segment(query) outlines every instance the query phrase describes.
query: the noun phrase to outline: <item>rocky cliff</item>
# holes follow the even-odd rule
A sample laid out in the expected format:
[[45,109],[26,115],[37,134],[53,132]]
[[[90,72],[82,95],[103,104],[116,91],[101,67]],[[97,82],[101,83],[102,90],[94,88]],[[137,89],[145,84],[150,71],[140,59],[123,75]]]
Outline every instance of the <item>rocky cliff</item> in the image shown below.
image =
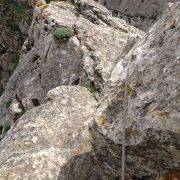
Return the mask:
[[[144,33],[133,27],[128,25],[125,21],[119,19],[112,16],[108,10],[93,1],[89,3],[80,1],[78,4],[73,4],[65,2],[51,2],[41,15],[38,10],[42,7],[35,7],[34,18],[29,31],[29,36],[22,48],[20,63],[14,73],[11,77],[1,98],[0,103],[1,106],[0,113],[1,122],[6,121],[16,120],[19,115],[24,111],[36,106],[43,102],[45,96],[49,90],[61,85],[77,85],[86,86],[94,95],[98,99],[102,90],[108,79],[112,68],[118,60],[119,57],[124,55],[140,37],[144,36]],[[12,108],[15,106],[19,106],[19,108]],[[114,51],[111,50],[113,46]]]
[[[112,16],[110,12],[103,6],[92,0],[78,0],[70,3],[65,1],[51,2],[47,4],[43,0],[35,6],[32,23],[28,32],[28,37],[22,46],[19,64],[10,78],[0,99],[0,123],[1,127],[0,158],[0,179],[24,179],[95,180],[113,180],[120,179],[121,173],[121,159],[122,137],[124,112],[127,111],[126,127],[126,175],[125,179],[142,179],[179,178],[180,158],[180,150],[178,98],[179,76],[178,72],[180,37],[180,3],[169,3],[161,18],[145,33],[128,24],[123,20]],[[126,90],[127,101],[124,96]]]

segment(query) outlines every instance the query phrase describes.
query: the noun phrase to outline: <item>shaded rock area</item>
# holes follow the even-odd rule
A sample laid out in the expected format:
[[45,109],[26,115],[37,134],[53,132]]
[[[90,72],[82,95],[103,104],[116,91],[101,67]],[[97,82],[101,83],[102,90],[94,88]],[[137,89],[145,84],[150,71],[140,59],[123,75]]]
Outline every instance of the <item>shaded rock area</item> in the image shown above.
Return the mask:
[[17,3],[16,1],[6,0],[1,0],[0,3],[0,96],[1,96],[10,77],[17,66],[20,58],[19,59],[20,50],[24,41],[27,36],[28,29],[31,22],[32,12],[32,7],[29,6],[25,3]]
[[134,26],[142,30],[147,31],[148,31],[152,24],[154,24],[159,18],[162,14],[165,5],[170,2],[178,2],[178,0],[110,0],[102,0],[98,1],[102,4],[104,4],[107,8],[111,10],[113,15],[120,18],[124,19],[129,23]]
[[[179,106],[179,75],[178,68],[180,57],[180,3],[168,3],[161,18],[145,33],[132,26],[128,25],[124,20],[113,17],[105,7],[92,0],[77,0],[75,1],[53,1],[48,4],[43,1],[38,1],[35,5],[32,23],[28,33],[28,37],[22,47],[19,65],[10,78],[0,99],[0,131],[2,135],[0,143],[0,179],[5,180],[53,179],[64,180],[116,180],[121,179],[121,158],[123,122],[124,112],[127,110],[126,129],[126,163],[125,180],[153,180],[158,179],[171,180],[180,179],[180,122],[178,104]],[[125,101],[125,90],[127,94],[127,101]]]

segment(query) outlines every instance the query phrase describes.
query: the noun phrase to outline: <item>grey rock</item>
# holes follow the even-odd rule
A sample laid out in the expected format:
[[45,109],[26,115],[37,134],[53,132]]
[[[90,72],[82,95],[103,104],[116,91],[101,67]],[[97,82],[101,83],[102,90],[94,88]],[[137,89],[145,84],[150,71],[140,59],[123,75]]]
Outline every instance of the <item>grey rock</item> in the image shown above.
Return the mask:
[[57,179],[59,172],[63,171],[63,167],[67,166],[69,161],[75,157],[85,154],[88,154],[91,149],[90,139],[87,125],[91,116],[93,115],[96,102],[90,93],[85,88],[76,86],[72,87],[68,86],[66,87],[58,87],[49,91],[46,97],[46,102],[40,106],[29,111],[19,119],[13,130],[10,130],[6,136],[0,144],[0,179],[15,179],[19,180],[40,179]]
[[[95,1],[87,0],[77,0],[74,5],[66,2],[53,2],[41,13],[40,9],[34,12],[34,18],[29,33],[29,37],[22,48],[22,52],[20,64],[9,81],[5,91],[0,100],[0,117],[2,121],[9,121],[16,113],[18,104],[27,110],[20,118],[16,120],[14,126],[0,143],[0,179],[43,179],[76,180],[111,180],[120,179],[121,171],[122,125],[124,106],[124,99],[125,83],[127,82],[128,103],[126,107],[128,111],[126,126],[126,179],[160,179],[167,172],[174,173],[180,166],[179,149],[180,145],[179,138],[179,108],[178,93],[179,84],[178,77],[179,53],[180,3],[169,3],[161,19],[145,34],[133,27],[127,25],[125,21],[112,17],[109,11]],[[53,38],[54,29],[66,26],[72,28],[75,33],[72,37],[58,41]],[[4,104],[8,99],[12,99],[12,105],[7,109]],[[101,90],[100,95],[96,96],[94,91]],[[79,86],[86,86],[86,89]]]
[[[5,102],[9,100],[18,98],[24,109],[28,110],[35,106],[32,99],[35,99],[39,104],[42,103],[47,92],[53,88],[62,85],[78,85],[87,86],[86,84],[90,82],[91,89],[95,89],[98,95],[106,83],[112,68],[126,48],[132,44],[129,40],[131,36],[136,36],[137,40],[145,34],[134,27],[128,25],[125,21],[112,17],[111,13],[104,7],[93,1],[80,0],[74,4],[66,2],[51,2],[43,12],[41,12],[41,7],[35,7],[34,14],[34,18],[29,31],[29,36],[22,48],[21,57],[19,65],[7,84],[4,92],[0,100],[0,125],[7,121],[14,121],[14,118],[11,117],[9,111],[5,106]],[[66,26],[74,29],[75,33],[72,37],[66,40],[56,41],[53,36],[55,29]]]
[[104,0],[100,2],[100,3],[105,5],[108,9],[112,10],[113,14],[114,15],[120,18],[124,19],[132,25],[142,30],[147,31],[148,31],[152,24],[154,24],[160,17],[161,16],[164,9],[164,7],[167,3],[172,2],[179,1],[177,0],[110,0],[112,1],[106,0]]
[[[176,155],[179,154],[180,140],[179,132],[180,122],[178,106],[179,106],[179,95],[178,91],[179,87],[178,75],[179,55],[179,40],[180,35],[179,31],[180,23],[180,3],[166,5],[166,10],[163,14],[162,18],[153,26],[144,38],[134,45],[128,54],[117,63],[111,74],[108,84],[104,89],[104,94],[100,100],[96,115],[96,121],[97,125],[92,129],[96,142],[94,147],[99,147],[98,152],[104,157],[109,154],[108,162],[113,161],[112,173],[118,170],[119,161],[118,157],[121,157],[122,133],[123,126],[122,121],[124,117],[125,104],[128,112],[126,123],[126,155],[127,167],[126,172],[127,178],[132,178],[132,176],[141,177],[150,177],[154,179],[167,170],[174,169],[180,167],[180,158]],[[125,83],[127,84],[128,101],[124,102]],[[112,141],[109,145],[108,139]],[[176,153],[172,153],[175,149]],[[116,167],[114,164],[118,164]],[[104,168],[102,164],[102,169]]]

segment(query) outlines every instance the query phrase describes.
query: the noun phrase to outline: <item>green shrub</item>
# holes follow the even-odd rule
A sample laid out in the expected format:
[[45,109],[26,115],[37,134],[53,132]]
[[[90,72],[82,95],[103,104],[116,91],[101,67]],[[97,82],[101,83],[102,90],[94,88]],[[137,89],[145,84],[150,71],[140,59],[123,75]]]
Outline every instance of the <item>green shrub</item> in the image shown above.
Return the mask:
[[61,27],[57,29],[56,29],[54,33],[54,38],[58,40],[63,39],[67,39],[73,36],[74,34],[74,30],[72,28],[68,27]]
[[12,102],[11,98],[10,100],[6,101],[5,103],[5,107],[8,108],[11,106]]

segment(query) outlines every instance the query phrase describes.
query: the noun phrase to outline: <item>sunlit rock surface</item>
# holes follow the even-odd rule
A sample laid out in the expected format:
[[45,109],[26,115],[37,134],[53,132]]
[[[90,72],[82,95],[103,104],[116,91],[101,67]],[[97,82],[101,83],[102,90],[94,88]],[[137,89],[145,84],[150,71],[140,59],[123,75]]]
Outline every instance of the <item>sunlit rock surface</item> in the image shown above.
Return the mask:
[[31,179],[57,179],[59,173],[68,163],[68,161],[74,157],[91,151],[91,147],[87,123],[88,125],[88,120],[93,115],[96,102],[91,94],[84,88],[76,86],[72,87],[68,86],[66,87],[58,87],[48,92],[45,103],[34,109],[29,111],[19,119],[13,130],[10,130],[5,138],[0,145],[0,179],[24,179],[22,180]]

